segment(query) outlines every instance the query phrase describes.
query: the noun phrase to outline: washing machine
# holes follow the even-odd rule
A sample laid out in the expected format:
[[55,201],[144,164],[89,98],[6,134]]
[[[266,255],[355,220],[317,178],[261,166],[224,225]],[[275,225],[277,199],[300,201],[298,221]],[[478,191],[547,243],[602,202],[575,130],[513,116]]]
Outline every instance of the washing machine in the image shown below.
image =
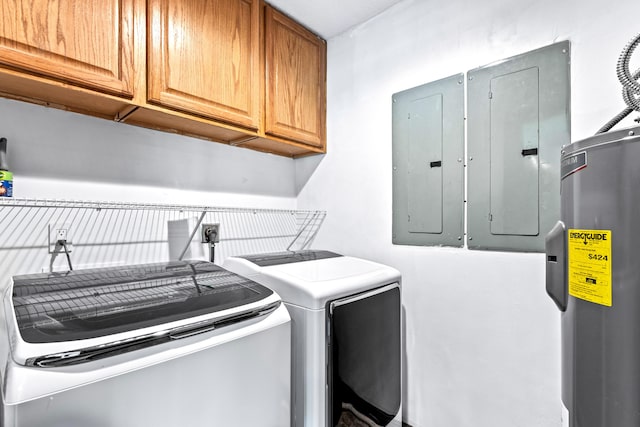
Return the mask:
[[226,258],[225,268],[275,290],[282,298],[292,318],[292,425],[297,427],[388,426],[401,426],[401,275],[397,270],[384,265],[327,251],[298,251]]
[[0,339],[0,371],[2,386],[2,410],[0,425],[6,427],[121,427],[288,426],[290,421],[290,318],[278,295],[270,289],[207,262],[185,261],[54,273],[14,276],[4,295]]

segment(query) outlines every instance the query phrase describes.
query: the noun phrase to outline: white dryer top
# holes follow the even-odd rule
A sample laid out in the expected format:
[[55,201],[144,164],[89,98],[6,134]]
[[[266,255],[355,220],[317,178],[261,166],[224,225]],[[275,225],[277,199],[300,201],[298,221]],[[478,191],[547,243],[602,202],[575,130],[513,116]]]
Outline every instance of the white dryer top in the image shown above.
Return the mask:
[[400,284],[401,276],[397,270],[389,266],[358,258],[346,256],[336,256],[327,258],[280,264],[260,266],[245,258],[237,257],[228,257],[224,264],[224,268],[246,277],[272,289],[278,293],[284,302],[297,305],[309,309],[324,309],[329,301],[366,291],[375,288],[393,283]]

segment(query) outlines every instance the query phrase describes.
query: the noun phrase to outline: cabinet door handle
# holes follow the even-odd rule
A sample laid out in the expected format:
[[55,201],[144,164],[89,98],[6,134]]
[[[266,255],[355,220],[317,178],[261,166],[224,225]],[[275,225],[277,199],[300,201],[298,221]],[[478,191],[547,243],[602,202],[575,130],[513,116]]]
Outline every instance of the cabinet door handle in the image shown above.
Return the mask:
[[526,156],[533,155],[537,155],[538,153],[538,148],[533,148],[531,149],[523,149],[521,153],[523,157]]
[[442,161],[434,161],[430,162],[430,167],[432,168],[437,167],[441,167],[442,165]]

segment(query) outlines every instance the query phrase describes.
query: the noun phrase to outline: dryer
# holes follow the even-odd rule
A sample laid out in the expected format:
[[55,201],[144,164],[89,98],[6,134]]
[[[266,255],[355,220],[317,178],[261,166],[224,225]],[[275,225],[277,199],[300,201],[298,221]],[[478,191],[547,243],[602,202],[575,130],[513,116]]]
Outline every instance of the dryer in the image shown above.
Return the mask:
[[273,289],[281,296],[292,318],[292,425],[297,427],[372,426],[401,426],[401,274],[393,268],[369,261],[325,251],[298,251],[226,258],[225,268]]
[[5,293],[0,350],[0,372],[2,384],[2,413],[0,425],[7,427],[64,426],[121,427],[227,426],[288,426],[290,415],[290,318],[278,295],[268,288],[207,262],[177,262],[16,276]]

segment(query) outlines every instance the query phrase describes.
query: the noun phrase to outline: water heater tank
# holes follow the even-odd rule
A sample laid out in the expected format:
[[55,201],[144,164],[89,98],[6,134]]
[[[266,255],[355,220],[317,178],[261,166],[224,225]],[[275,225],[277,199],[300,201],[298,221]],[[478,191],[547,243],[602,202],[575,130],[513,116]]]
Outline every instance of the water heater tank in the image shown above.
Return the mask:
[[546,287],[548,293],[561,311],[562,399],[565,409],[563,426],[578,427],[640,427],[640,126],[597,135],[574,143],[563,149],[561,163],[561,219],[546,237]]

